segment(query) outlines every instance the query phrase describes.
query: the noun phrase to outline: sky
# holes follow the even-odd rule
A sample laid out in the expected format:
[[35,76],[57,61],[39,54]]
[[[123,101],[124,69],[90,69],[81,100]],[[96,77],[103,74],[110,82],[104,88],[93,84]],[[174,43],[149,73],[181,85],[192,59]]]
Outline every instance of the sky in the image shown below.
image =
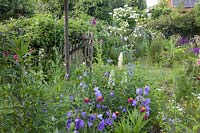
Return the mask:
[[146,0],[147,6],[148,7],[155,6],[153,5],[157,4],[158,0]]

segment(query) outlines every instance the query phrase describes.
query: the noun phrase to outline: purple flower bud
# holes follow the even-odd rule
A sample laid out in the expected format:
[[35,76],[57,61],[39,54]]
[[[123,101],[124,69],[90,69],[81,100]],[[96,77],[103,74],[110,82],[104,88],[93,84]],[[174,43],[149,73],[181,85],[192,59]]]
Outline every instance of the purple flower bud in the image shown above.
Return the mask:
[[116,113],[113,113],[112,116],[112,117],[114,121],[117,117]]
[[68,119],[70,116],[71,118],[71,116],[73,112],[72,111],[68,111],[67,114]]
[[111,98],[112,97],[114,96],[114,92],[112,90],[110,93]]
[[105,72],[104,75],[104,76],[109,77],[110,73],[109,72]]
[[69,100],[72,101],[74,101],[74,96],[69,96]]
[[123,108],[122,112],[126,113],[127,112],[126,108]]
[[150,90],[150,87],[148,86],[147,85],[144,89],[144,95],[148,95]]
[[109,116],[110,116],[110,111],[108,111],[110,110],[106,111],[106,115]]
[[136,88],[136,94],[138,95],[142,95],[143,91],[142,88],[138,88],[137,90]]
[[86,112],[83,112],[81,113],[83,118],[87,117],[86,116]]
[[69,74],[66,74],[65,77],[68,81],[70,76]]
[[90,127],[94,124],[92,122],[88,121],[88,127]]
[[66,124],[66,129],[69,129],[71,125],[72,121],[73,120],[69,119]]

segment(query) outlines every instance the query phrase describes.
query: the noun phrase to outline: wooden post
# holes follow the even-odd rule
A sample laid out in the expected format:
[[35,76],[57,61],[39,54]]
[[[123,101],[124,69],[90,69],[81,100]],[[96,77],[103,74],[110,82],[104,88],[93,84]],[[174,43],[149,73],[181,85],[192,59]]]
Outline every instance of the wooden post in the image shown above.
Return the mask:
[[69,52],[69,48],[70,44],[69,43],[68,28],[68,20],[69,6],[68,0],[64,0],[64,44],[65,42],[64,46],[65,44],[64,50],[65,58],[66,72],[66,78],[69,79],[70,69],[70,63],[69,58],[70,60],[69,55],[70,57]]

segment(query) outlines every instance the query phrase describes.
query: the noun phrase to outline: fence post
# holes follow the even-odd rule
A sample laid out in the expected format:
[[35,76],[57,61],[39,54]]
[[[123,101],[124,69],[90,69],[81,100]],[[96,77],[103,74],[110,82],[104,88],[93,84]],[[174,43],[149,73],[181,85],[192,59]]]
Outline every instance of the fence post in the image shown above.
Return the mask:
[[70,44],[69,43],[68,28],[68,19],[69,5],[68,0],[64,0],[64,39],[65,45],[64,50],[65,58],[66,72],[66,76],[67,80],[69,80],[70,68],[70,63],[69,58],[70,60],[69,55],[70,57],[69,52],[69,48]]

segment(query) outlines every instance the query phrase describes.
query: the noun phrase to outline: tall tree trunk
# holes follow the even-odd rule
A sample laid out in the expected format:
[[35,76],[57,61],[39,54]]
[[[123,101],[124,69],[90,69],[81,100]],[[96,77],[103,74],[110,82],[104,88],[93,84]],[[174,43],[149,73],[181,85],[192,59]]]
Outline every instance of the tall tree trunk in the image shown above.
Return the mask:
[[65,45],[64,50],[65,57],[66,71],[66,78],[69,79],[70,70],[70,66],[69,57],[70,56],[69,53],[69,44],[70,46],[69,42],[68,29],[68,19],[69,5],[68,0],[64,0],[64,41]]

